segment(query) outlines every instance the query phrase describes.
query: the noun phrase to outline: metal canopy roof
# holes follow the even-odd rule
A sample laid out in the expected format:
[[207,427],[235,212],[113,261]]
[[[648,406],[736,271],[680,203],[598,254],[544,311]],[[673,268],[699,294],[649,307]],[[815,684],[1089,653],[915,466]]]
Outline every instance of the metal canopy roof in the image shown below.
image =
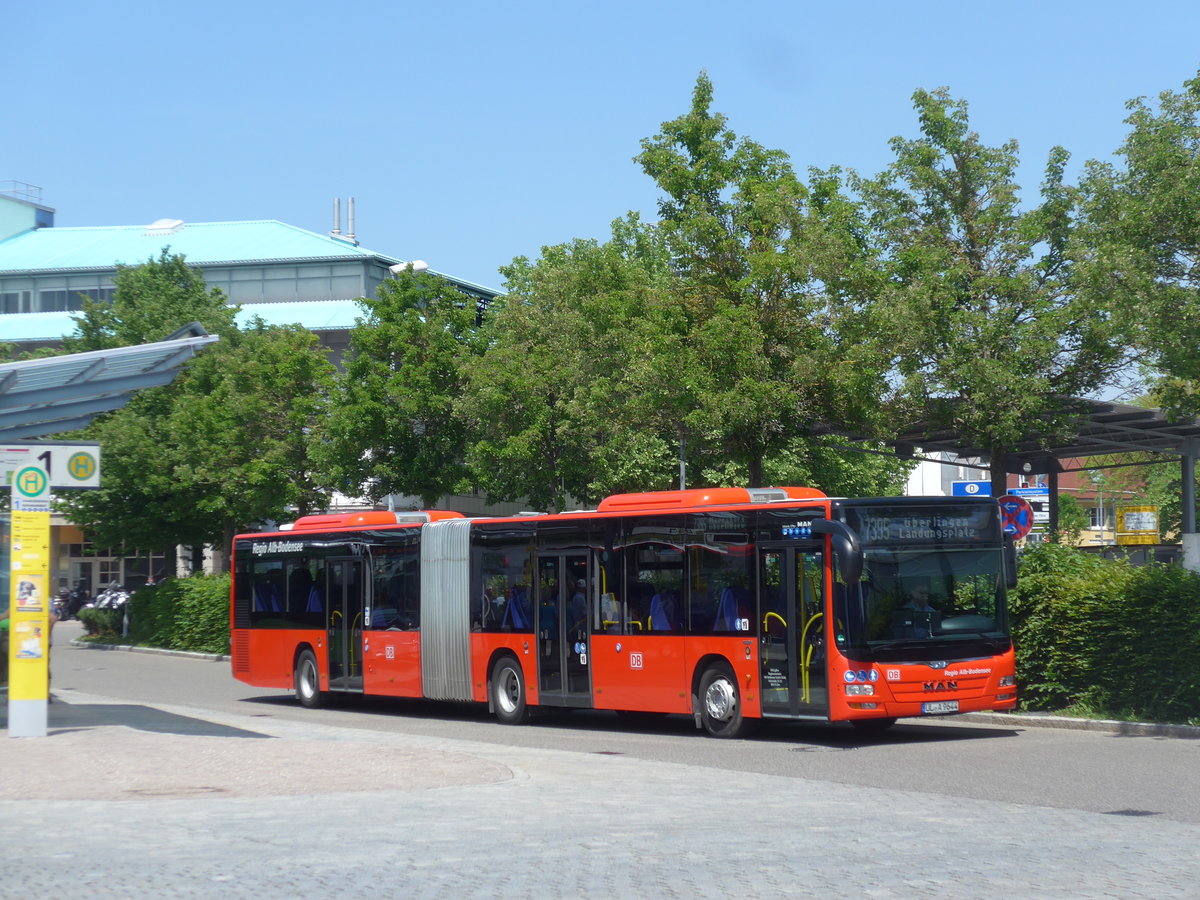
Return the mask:
[[[1200,423],[1193,419],[1172,423],[1160,410],[1110,402],[1077,400],[1083,410],[1075,436],[1055,440],[1033,427],[1026,433],[1016,447],[1006,455],[1005,468],[1011,472],[1049,473],[1055,460],[1097,456],[1120,453],[1148,452],[1176,458],[1188,453],[1200,437]],[[919,447],[924,453],[943,452],[965,457],[989,458],[989,449],[971,444],[951,429],[928,431],[926,426],[919,426],[895,438],[897,449]]]
[[122,407],[136,391],[169,383],[181,367],[201,347],[220,339],[207,333],[197,322],[159,342],[127,347],[0,364],[0,441],[11,442],[71,431],[85,427],[96,415]]

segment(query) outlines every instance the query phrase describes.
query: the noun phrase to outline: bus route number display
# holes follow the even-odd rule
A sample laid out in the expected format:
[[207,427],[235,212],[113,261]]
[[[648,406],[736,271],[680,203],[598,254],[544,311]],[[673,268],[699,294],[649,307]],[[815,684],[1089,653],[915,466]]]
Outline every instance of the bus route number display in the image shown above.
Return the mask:
[[851,527],[855,527],[864,543],[871,544],[913,543],[972,542],[987,540],[994,524],[989,528],[985,510],[957,510],[952,507],[940,512],[931,512],[918,508],[907,509],[893,507],[884,509],[852,510],[850,517]]

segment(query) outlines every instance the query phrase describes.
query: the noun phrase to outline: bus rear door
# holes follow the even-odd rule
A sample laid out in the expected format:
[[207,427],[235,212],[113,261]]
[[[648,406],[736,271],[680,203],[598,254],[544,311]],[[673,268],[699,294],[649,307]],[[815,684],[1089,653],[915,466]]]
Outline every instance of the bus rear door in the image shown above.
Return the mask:
[[588,613],[592,588],[587,554],[565,552],[556,554],[539,554],[537,560],[538,584],[537,627],[539,704],[588,708],[592,706],[588,632]]
[[820,542],[795,542],[784,545],[759,545],[759,604],[761,697],[764,716],[781,716],[824,719],[828,717],[828,693],[824,641],[826,626],[824,610],[824,556]]
[[355,558],[327,560],[327,584],[328,612],[327,627],[329,670],[329,690],[334,691],[362,692],[363,688],[363,620],[365,581],[363,560]]

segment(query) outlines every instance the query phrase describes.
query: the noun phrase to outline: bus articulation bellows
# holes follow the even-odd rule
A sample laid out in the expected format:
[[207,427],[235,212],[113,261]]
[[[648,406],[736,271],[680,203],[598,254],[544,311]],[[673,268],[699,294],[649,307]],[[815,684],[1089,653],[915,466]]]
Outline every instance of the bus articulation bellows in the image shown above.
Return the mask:
[[277,532],[241,535],[235,539],[231,609],[233,675],[253,686],[293,690],[302,706],[315,707],[334,694],[355,694],[485,702],[502,723],[524,723],[533,707],[583,708],[693,715],[698,726],[719,737],[735,737],[759,719],[847,721],[861,728],[885,728],[898,718],[1014,708],[1017,701],[1014,654],[1007,619],[1006,588],[1014,579],[1011,545],[1003,536],[996,501],[971,498],[830,498],[813,488],[701,489],[610,496],[596,510],[498,518],[466,518],[454,512],[369,512],[304,517]]

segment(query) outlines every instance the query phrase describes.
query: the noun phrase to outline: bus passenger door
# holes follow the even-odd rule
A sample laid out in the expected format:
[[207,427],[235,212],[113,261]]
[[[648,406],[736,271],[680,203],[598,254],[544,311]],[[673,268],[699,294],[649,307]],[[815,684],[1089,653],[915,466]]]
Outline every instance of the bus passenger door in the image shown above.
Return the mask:
[[554,555],[539,554],[537,561],[538,599],[536,617],[537,633],[539,702],[543,704],[578,707],[591,706],[591,685],[589,661],[588,614],[593,587],[586,554],[563,553]]
[[327,562],[328,596],[328,616],[327,625],[329,672],[329,687],[331,691],[363,691],[363,662],[362,658],[364,597],[365,585],[363,560],[357,559],[334,559]]
[[824,637],[826,629],[824,606],[824,557],[819,544],[808,545],[760,546],[759,571],[760,679],[763,714],[827,717],[828,697]]

